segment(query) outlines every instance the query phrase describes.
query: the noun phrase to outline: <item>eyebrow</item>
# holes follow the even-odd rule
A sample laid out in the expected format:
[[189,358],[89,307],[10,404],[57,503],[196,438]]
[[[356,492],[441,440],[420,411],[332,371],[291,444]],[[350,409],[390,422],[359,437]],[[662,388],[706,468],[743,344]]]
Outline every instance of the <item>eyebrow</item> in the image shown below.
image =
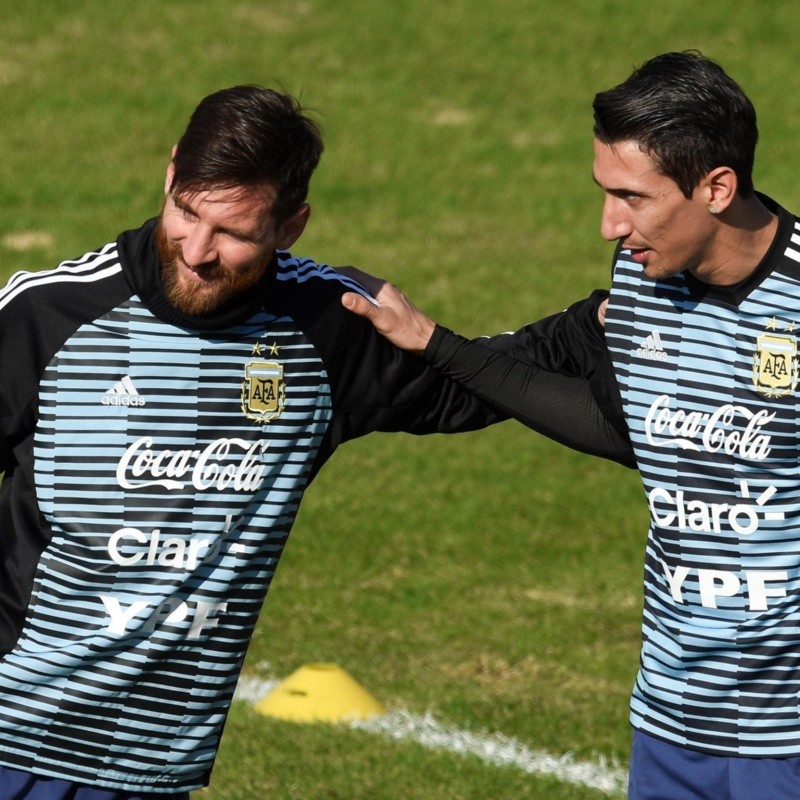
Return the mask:
[[[259,226],[257,230],[253,232],[247,231],[226,226],[222,226],[218,229],[223,233],[229,234],[241,239],[253,242],[258,242],[264,235],[266,231],[266,226]],[[196,217],[200,217],[194,207],[180,195],[171,194],[171,199],[176,208],[189,213]]]
[[190,213],[197,216],[197,212],[193,206],[181,196],[171,193],[171,199],[174,205],[179,209]]
[[630,189],[623,187],[612,188],[604,187],[593,173],[592,175],[592,179],[596,186],[605,192],[614,196],[619,197],[628,196],[645,197],[647,194],[639,190]]

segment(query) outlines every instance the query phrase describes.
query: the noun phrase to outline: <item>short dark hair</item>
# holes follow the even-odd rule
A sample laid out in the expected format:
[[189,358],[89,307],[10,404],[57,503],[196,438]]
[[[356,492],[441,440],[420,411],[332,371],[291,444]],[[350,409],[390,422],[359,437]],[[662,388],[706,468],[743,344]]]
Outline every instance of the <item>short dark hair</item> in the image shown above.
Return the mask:
[[745,198],[753,193],[752,173],[758,134],[755,109],[743,90],[718,64],[696,51],[662,53],[634,71],[626,81],[594,96],[594,134],[599,141],[609,145],[632,139],[653,158],[659,170],[676,183],[686,197],[690,197],[702,178],[718,166],[727,166],[735,171],[738,181],[738,192]]
[[311,177],[322,155],[323,145],[321,128],[290,95],[270,89],[251,85],[240,85],[218,91],[204,98],[193,112],[185,132],[178,143],[174,159],[174,174],[170,190],[180,194],[213,189],[248,188],[269,185],[278,192],[271,212],[277,220],[288,218],[305,202]]

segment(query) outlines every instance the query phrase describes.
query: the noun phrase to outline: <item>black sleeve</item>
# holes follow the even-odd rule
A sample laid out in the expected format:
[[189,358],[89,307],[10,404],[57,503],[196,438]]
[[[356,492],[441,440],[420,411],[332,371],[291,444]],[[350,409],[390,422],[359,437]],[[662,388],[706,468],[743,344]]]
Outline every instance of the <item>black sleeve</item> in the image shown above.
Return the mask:
[[597,290],[584,300],[578,301],[562,312],[529,324],[516,331],[480,339],[493,349],[505,352],[519,362],[570,377],[580,377],[588,380],[592,396],[607,420],[627,439],[628,431],[622,408],[622,401],[606,342],[603,328],[598,319],[598,307],[609,295],[608,291]]
[[502,411],[478,398],[467,389],[426,364],[424,359],[398,349],[376,331],[370,322],[344,309],[339,298],[349,287],[331,281],[314,292],[306,291],[302,302],[295,302],[292,312],[321,355],[326,367],[334,416],[327,439],[331,451],[344,442],[374,432],[403,432],[418,435],[436,433],[454,433],[478,430],[508,418]]
[[597,290],[586,299],[576,302],[563,311],[528,324],[518,330],[484,338],[493,349],[506,351],[519,361],[565,375],[589,378],[601,362],[607,350],[602,327],[597,318],[597,310],[602,301],[608,298],[608,291]]
[[425,353],[428,363],[504,413],[552,439],[579,451],[609,459],[629,467],[635,467],[635,462],[621,410],[618,391],[596,314],[599,295],[564,312],[528,326],[513,334],[470,341],[438,325]]
[[361,335],[349,336],[351,351],[356,357],[346,359],[331,377],[334,407],[337,413],[334,428],[338,428],[340,442],[372,431],[403,432],[414,434],[453,433],[477,430],[506,419],[507,415],[496,407],[483,401],[468,389],[425,363],[423,359],[397,349],[375,331],[367,321],[352,315],[348,321]]

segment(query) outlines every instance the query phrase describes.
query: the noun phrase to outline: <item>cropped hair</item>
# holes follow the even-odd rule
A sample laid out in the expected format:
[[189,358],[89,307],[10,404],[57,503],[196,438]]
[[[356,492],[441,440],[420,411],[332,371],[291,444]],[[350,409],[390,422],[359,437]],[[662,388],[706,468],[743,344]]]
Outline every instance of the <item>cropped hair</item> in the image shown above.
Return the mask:
[[318,123],[309,117],[294,98],[287,94],[258,86],[242,85],[221,90],[203,99],[193,113],[173,155],[174,175],[170,190],[179,194],[198,191],[241,188],[246,189],[269,185],[276,190],[276,198],[271,213],[278,221],[288,218],[305,202],[311,177],[323,152],[322,132]]
[[626,81],[594,96],[594,136],[604,144],[612,145],[624,141],[635,141],[654,161],[660,172],[674,181],[688,199],[701,180],[712,170],[721,166],[731,167],[737,176],[739,194],[746,198],[753,193],[752,176],[758,133],[755,109],[743,90],[718,64],[696,51],[662,53],[634,71]]

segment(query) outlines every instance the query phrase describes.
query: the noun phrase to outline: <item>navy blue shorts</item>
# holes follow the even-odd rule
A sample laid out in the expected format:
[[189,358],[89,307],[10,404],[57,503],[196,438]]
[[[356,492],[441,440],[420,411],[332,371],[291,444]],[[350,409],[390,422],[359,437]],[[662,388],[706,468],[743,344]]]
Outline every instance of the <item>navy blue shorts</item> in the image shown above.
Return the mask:
[[0,766],[0,800],[189,800],[188,792],[161,794],[145,791],[121,791],[88,786],[61,779],[36,776],[30,773]]
[[713,756],[676,746],[635,731],[633,737],[628,800],[798,800],[800,796],[800,758],[752,758]]

